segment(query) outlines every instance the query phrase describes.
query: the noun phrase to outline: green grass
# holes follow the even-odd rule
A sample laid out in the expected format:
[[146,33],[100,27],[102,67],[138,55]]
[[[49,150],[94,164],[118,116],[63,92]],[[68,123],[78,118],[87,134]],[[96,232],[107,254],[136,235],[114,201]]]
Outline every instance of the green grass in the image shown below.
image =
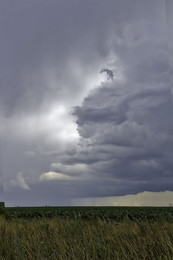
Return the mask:
[[108,219],[112,219],[118,221],[126,220],[128,219],[132,220],[149,221],[157,221],[155,220],[161,221],[165,220],[173,223],[173,207],[13,207],[8,207],[4,209],[6,210],[6,215],[16,217],[28,217],[26,218],[33,217],[52,217],[56,216],[67,217],[77,218],[79,217],[85,219],[85,218],[90,219],[99,218]]
[[130,260],[155,259],[173,259],[173,223],[165,221],[131,221],[129,220],[118,222],[112,219],[89,219],[65,217],[56,217],[48,218],[43,217],[31,218],[6,218],[3,214],[0,217],[0,260],[44,260],[48,259],[55,260],[94,260],[98,259],[113,260]]
[[173,207],[13,207],[5,207],[1,213],[0,218],[0,259],[19,260],[38,260],[49,260],[68,260],[95,260],[99,259],[112,260],[133,260],[144,259],[148,260],[153,259],[155,260],[160,259],[173,259]]

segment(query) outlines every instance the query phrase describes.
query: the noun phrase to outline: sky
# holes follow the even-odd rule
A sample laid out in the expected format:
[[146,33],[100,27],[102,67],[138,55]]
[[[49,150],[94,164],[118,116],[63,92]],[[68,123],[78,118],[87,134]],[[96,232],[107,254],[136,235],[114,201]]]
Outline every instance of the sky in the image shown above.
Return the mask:
[[0,149],[0,200],[5,202],[7,206],[80,205],[173,205],[173,116],[173,34],[171,29],[173,22],[173,2],[169,0],[51,0],[1,0],[0,5]]

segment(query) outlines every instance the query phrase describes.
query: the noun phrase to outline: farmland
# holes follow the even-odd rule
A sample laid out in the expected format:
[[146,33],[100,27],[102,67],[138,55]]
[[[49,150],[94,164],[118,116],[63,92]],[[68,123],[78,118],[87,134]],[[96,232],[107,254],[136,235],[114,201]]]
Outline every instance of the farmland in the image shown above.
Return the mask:
[[18,217],[48,217],[52,217],[56,216],[61,217],[67,217],[87,219],[99,218],[102,219],[111,219],[117,221],[121,221],[129,219],[129,220],[150,221],[163,221],[161,220],[173,221],[173,207],[52,207],[46,206],[48,207],[9,207],[5,208],[6,214],[7,216]]
[[0,216],[0,259],[19,260],[27,259],[30,260],[39,260],[43,259],[52,260],[94,260],[101,259],[110,260],[167,259],[173,259],[173,208],[169,207],[165,208],[161,207],[156,208],[152,207],[15,207],[13,208],[7,207]]

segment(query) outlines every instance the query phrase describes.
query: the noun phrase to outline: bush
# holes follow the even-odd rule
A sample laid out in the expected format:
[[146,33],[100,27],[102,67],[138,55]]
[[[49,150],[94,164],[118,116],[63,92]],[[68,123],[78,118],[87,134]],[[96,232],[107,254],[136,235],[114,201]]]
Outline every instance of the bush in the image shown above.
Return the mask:
[[4,213],[5,211],[5,203],[4,202],[0,202],[0,214]]

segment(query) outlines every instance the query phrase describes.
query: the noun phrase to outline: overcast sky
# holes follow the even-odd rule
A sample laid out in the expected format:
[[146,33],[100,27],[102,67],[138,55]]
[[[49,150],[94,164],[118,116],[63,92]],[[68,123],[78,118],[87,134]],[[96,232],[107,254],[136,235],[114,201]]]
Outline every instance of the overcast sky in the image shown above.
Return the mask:
[[[127,203],[135,204],[134,196],[143,196],[143,205],[149,201],[145,194],[152,197],[153,205],[158,205],[158,198],[162,197],[167,203],[173,203],[173,98],[173,34],[171,29],[173,22],[173,2],[168,0],[50,0],[1,0],[0,5],[0,138],[0,199],[5,201],[7,206],[20,205],[49,205],[106,204],[117,205]],[[118,200],[122,195],[125,200]]]

